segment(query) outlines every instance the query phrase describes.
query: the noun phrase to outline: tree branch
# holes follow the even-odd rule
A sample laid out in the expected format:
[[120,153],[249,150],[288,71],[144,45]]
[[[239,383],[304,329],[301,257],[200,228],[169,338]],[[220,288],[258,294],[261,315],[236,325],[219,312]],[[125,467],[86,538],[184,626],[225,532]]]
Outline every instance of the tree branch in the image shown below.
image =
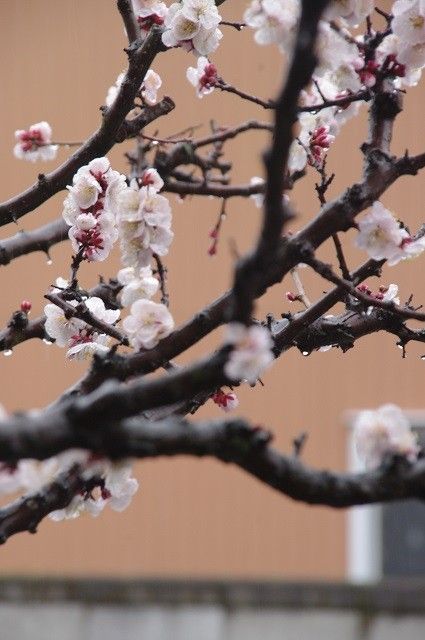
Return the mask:
[[[154,423],[136,417],[118,424],[94,422],[84,428],[76,428],[54,414],[39,417],[18,416],[0,423],[0,459],[9,462],[32,455],[40,460],[71,447],[87,448],[101,455],[110,455],[113,459],[132,456],[142,459],[168,456],[187,455],[197,457],[213,457],[226,463],[232,463],[270,487],[295,500],[310,504],[339,508],[411,498],[425,500],[425,459],[410,465],[406,460],[394,458],[378,469],[367,473],[336,473],[309,468],[301,462],[299,456],[284,455],[270,446],[271,434],[240,419],[201,422],[195,423],[176,418],[170,418]],[[34,532],[40,520],[53,510],[65,508],[76,494],[87,489],[86,482],[100,482],[95,479],[84,482],[81,478],[81,469],[77,466],[61,474],[49,485],[39,492],[23,498],[0,510],[0,542],[5,542],[12,534],[27,530]]]
[[140,37],[140,29],[134,13],[131,0],[117,0],[117,7],[121,15],[124,24],[128,39],[130,45]]
[[21,256],[37,251],[41,251],[48,255],[49,250],[52,246],[68,239],[68,233],[69,227],[63,219],[59,219],[40,227],[32,231],[27,232],[23,230],[18,232],[13,236],[0,241],[0,265],[7,265],[13,260]]

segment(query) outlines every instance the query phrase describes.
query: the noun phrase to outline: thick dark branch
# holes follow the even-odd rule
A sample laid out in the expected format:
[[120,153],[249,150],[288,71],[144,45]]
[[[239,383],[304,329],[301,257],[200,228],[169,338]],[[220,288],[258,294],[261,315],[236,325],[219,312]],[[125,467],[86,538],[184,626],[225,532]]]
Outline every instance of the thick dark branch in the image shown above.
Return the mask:
[[425,314],[411,308],[398,306],[394,302],[381,300],[367,294],[360,290],[349,281],[339,277],[333,270],[331,266],[313,257],[311,257],[307,262],[314,270],[325,279],[337,285],[351,295],[361,301],[367,306],[374,306],[380,308],[398,315],[399,319],[414,319],[422,322],[425,321]]
[[[58,417],[46,415],[44,423],[39,417],[20,416],[10,419],[8,424],[0,422],[0,460],[11,461],[11,453],[18,459],[29,451],[40,460],[71,446],[84,448],[116,458],[122,457],[151,458],[182,455],[201,457],[209,456],[237,466],[270,487],[291,498],[305,503],[340,508],[410,498],[425,499],[425,460],[413,464],[401,459],[395,459],[384,467],[367,473],[337,473],[312,469],[304,465],[298,456],[286,456],[270,446],[271,434],[240,419],[195,423],[173,418],[153,423],[139,418],[133,418],[114,425],[92,423],[89,428],[74,429],[67,424],[58,426]],[[24,498],[0,510],[0,534],[2,543],[12,534],[28,529],[34,531],[39,521],[51,511],[66,507],[74,495],[87,488],[79,477],[80,469],[76,467],[62,475],[53,483],[40,492]],[[69,433],[68,444],[63,435],[64,430]]]
[[138,136],[143,128],[160,117],[169,114],[175,107],[175,103],[170,97],[166,96],[159,102],[152,106],[144,107],[143,111],[133,119],[125,120],[116,135],[116,142],[123,142],[124,140],[133,138]]
[[296,337],[296,346],[301,352],[309,354],[314,350],[330,345],[340,347],[344,352],[352,348],[357,340],[363,337],[379,331],[385,331],[398,337],[397,346],[404,348],[410,341],[425,342],[425,330],[413,330],[407,327],[399,317],[397,313],[384,311],[376,308],[366,314],[352,310],[328,318],[321,317],[307,327]]
[[[337,286],[312,305],[306,311],[290,317],[289,321],[283,321],[280,329],[278,325],[274,327],[275,353],[277,355],[294,345],[298,346],[299,335],[304,336],[309,327],[331,309],[335,304],[346,296],[346,291],[343,287]],[[369,260],[353,273],[350,279],[353,283],[358,284],[367,278],[373,276],[378,276],[384,261],[377,262],[373,260]],[[330,344],[329,340],[317,346],[324,346]],[[304,346],[303,351],[311,351]]]
[[130,45],[139,38],[140,34],[140,29],[134,13],[131,0],[117,0],[117,7],[121,15],[124,24],[128,39]]
[[37,251],[42,251],[48,255],[50,247],[67,239],[69,227],[62,218],[29,232],[24,231],[20,231],[13,236],[0,241],[0,265],[7,265],[13,260],[21,256]]
[[253,253],[240,260],[236,268],[233,290],[233,299],[232,320],[249,323],[256,292],[263,282],[267,281],[268,269],[276,260],[284,224],[293,216],[292,212],[283,199],[286,168],[289,151],[293,138],[293,124],[296,119],[300,93],[310,80],[316,64],[314,48],[319,20],[328,0],[317,0],[313,3],[305,0],[302,5],[300,22],[287,80],[275,104],[275,124],[271,146],[264,158],[267,178],[265,195],[263,224],[257,245]]
[[33,534],[37,532],[38,525],[45,517],[54,511],[66,508],[75,496],[81,492],[89,492],[102,482],[98,477],[85,480],[80,475],[81,469],[76,465],[69,470],[58,475],[55,480],[38,491],[23,497],[0,509],[0,544],[4,544],[12,535],[22,532],[27,531]]
[[127,114],[131,109],[140,86],[157,53],[161,50],[161,32],[157,29],[153,29],[144,42],[129,48],[129,67],[116,99],[110,108],[103,113],[103,121],[98,130],[71,156],[59,167],[48,175],[41,174],[37,182],[30,188],[0,205],[0,226],[16,220],[39,206],[53,195],[65,188],[79,168],[98,156],[103,156],[114,146],[116,137]]

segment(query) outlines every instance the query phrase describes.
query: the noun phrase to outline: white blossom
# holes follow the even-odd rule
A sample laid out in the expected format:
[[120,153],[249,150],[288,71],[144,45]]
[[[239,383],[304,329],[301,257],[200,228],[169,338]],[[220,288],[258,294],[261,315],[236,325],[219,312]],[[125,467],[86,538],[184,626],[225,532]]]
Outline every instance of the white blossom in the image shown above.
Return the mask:
[[80,168],[74,176],[72,186],[68,186],[69,193],[64,202],[63,217],[70,227],[68,234],[72,244],[73,250],[77,253],[82,250],[83,258],[89,261],[101,261],[107,258],[118,236],[118,231],[116,227],[115,212],[120,194],[123,190],[127,189],[125,176],[112,169],[107,157],[94,159],[86,165]]
[[156,303],[149,300],[141,299],[134,302],[131,307],[130,314],[123,322],[123,327],[129,338],[130,344],[137,350],[142,348],[146,349],[150,349],[156,346],[160,340],[170,335],[174,328],[174,321],[170,313],[165,305]]
[[[48,303],[44,308],[44,312],[46,317],[45,326],[45,331],[55,342],[57,346],[62,347],[68,346],[69,341],[73,335],[76,335],[86,325],[83,321],[77,318],[72,317],[68,319],[65,316],[64,311],[54,304]],[[72,301],[67,302],[73,306],[77,306],[77,301]]]
[[112,341],[108,335],[91,331],[87,336],[84,332],[80,332],[80,334],[76,337],[75,342],[68,350],[66,356],[68,359],[79,360],[91,360],[95,354],[101,355],[107,353],[111,347]]
[[125,72],[121,72],[118,76],[114,84],[108,90],[107,95],[105,99],[105,103],[107,107],[110,107],[114,102],[118,94],[120,88],[125,77]]
[[344,23],[350,26],[356,27],[370,15],[374,9],[374,0],[332,0],[325,14],[325,19],[329,20],[333,20],[336,18],[342,18]]
[[217,69],[205,56],[199,56],[197,63],[197,67],[188,67],[186,74],[188,81],[196,88],[197,96],[200,98],[211,93],[214,89],[217,79]]
[[154,169],[146,169],[142,176],[141,183],[145,185],[140,188],[136,180],[132,180],[129,187],[121,192],[118,199],[117,214],[119,222],[119,228],[122,263],[127,267],[134,267],[138,269],[148,266],[154,253],[162,256],[166,255],[173,238],[173,233],[171,229],[171,209],[168,199],[157,193],[156,189],[163,187],[163,181]]
[[424,0],[396,0],[392,6],[393,19],[391,25],[393,33],[405,44],[414,45],[425,42],[425,4]]
[[164,24],[166,29],[162,36],[163,43],[168,47],[183,46],[189,50],[193,50],[199,55],[206,56],[213,52],[217,47],[222,36],[221,31],[217,28],[221,19],[216,6],[214,0],[184,0],[180,3],[173,3],[170,7],[165,19]]
[[107,309],[103,300],[98,297],[92,296],[85,301],[86,306],[93,316],[102,321],[108,324],[113,324],[119,319],[120,313],[120,309]]
[[354,427],[354,438],[359,456],[364,462],[368,469],[380,467],[386,456],[395,455],[406,457],[411,462],[415,461],[419,452],[416,435],[411,430],[408,420],[400,408],[392,404],[386,404],[375,410],[369,410],[361,412],[356,419]]
[[272,351],[273,343],[269,332],[266,328],[259,325],[252,325],[248,327],[240,323],[229,323],[227,327],[225,342],[234,346],[225,365],[224,372],[229,379],[235,381],[246,380],[251,384],[255,384],[263,371],[273,362],[274,358]]
[[[257,194],[252,194],[249,198],[256,204],[254,205],[258,208],[262,208],[264,200],[264,196],[262,192]],[[265,185],[265,181],[262,177],[255,176],[250,179],[250,185],[254,186]]]
[[366,214],[358,224],[359,232],[356,239],[356,245],[367,252],[370,257],[376,260],[386,259],[390,266],[397,264],[401,260],[419,255],[424,249],[424,240],[413,241],[409,234],[399,223],[394,217],[391,212],[384,207],[381,202],[375,202],[370,212]]
[[398,296],[399,289],[398,285],[394,284],[390,284],[384,294],[382,300],[385,302],[392,302],[396,305],[400,305],[400,300]]
[[255,30],[254,40],[260,45],[277,44],[282,50],[289,51],[294,39],[295,34],[300,12],[300,4],[298,0],[262,0],[253,0],[247,9],[244,14],[244,20],[248,26]]
[[141,175],[138,180],[141,187],[146,187],[150,190],[157,192],[161,190],[164,185],[164,182],[156,169],[149,167],[151,168],[144,169]]
[[117,276],[118,280],[123,286],[121,293],[121,304],[125,307],[130,305],[137,300],[142,298],[149,299],[155,295],[159,288],[159,280],[153,276],[151,267],[147,266],[137,270],[133,267],[127,267],[119,271]]
[[58,146],[51,144],[52,131],[50,126],[47,122],[44,121],[31,125],[28,130],[16,130],[15,133],[16,144],[14,148],[14,154],[16,158],[28,160],[34,162],[38,160],[47,161],[52,160],[56,157]]
[[152,105],[156,104],[157,100],[157,93],[162,84],[162,81],[160,77],[156,72],[151,69],[149,69],[146,75],[142,84],[141,94],[147,104]]
[[105,500],[113,510],[120,512],[128,507],[134,494],[137,492],[139,485],[136,479],[131,477],[132,469],[128,461],[122,461],[111,465],[105,477],[105,490],[104,494],[110,494]]

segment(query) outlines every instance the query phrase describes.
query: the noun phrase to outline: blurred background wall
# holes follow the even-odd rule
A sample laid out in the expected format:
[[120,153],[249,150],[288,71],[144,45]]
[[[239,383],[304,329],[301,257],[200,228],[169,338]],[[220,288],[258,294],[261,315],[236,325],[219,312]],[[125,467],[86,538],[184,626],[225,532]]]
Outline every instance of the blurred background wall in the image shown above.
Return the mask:
[[[345,513],[293,503],[235,469],[210,460],[178,459],[138,463],[136,468],[141,487],[131,506],[122,514],[105,512],[96,520],[87,517],[60,524],[44,521],[37,536],[19,535],[0,548],[0,566],[3,573],[251,577],[302,578],[341,578],[345,571]],[[55,140],[83,140],[99,125],[99,109],[109,87],[126,64],[124,32],[113,0],[23,0],[19,3],[0,0],[2,87],[0,98],[0,197],[4,200],[32,183],[38,174],[57,165],[24,163],[13,158],[14,130],[45,119],[53,126]],[[408,409],[421,407],[424,363],[419,360],[421,346],[411,345],[404,361],[391,336],[383,334],[364,339],[345,355],[336,350],[304,357],[295,349],[280,359],[264,377],[265,387],[240,389],[240,414],[274,430],[277,447],[289,452],[293,438],[306,429],[310,435],[303,456],[308,464],[340,470],[346,468],[344,410],[372,407],[391,400]],[[232,270],[231,241],[241,253],[251,246],[261,216],[251,201],[231,199],[217,257],[208,257],[209,234],[219,212],[220,201],[194,198],[181,204],[170,194],[174,215],[175,241],[167,258],[172,312],[178,325],[230,285]],[[203,124],[196,134],[206,135],[211,118],[221,125],[233,125],[253,117],[266,121],[270,114],[234,96],[217,92],[199,101],[185,77],[186,67],[194,64],[194,58],[180,50],[161,54],[153,66],[163,79],[162,93],[175,99],[177,107],[170,117],[156,121],[146,131],[166,136],[192,125]],[[1,401],[10,411],[44,406],[59,394],[85,371],[82,365],[64,360],[64,350],[35,341],[18,346],[11,357],[0,359]],[[257,47],[248,28],[239,33],[224,26],[224,39],[213,59],[225,81],[265,98],[273,97],[282,78],[283,60],[277,49]],[[57,276],[67,276],[71,252],[68,244],[52,248],[50,266],[42,253],[33,254],[0,268],[0,326],[4,326],[23,298],[32,300],[34,317],[43,311],[43,295]],[[360,176],[361,155],[357,148],[366,136],[366,113],[346,128],[329,155],[329,169],[336,172],[332,195]],[[423,123],[424,91],[419,86],[406,97],[407,110],[399,117],[394,151],[423,152]],[[233,182],[246,184],[253,175],[262,175],[260,157],[267,140],[265,133],[253,132],[227,145],[228,156],[234,161]],[[383,201],[415,230],[423,219],[423,179],[402,178],[386,195]],[[398,282],[403,300],[415,291],[418,302],[423,301],[423,263],[386,268],[383,283]],[[44,224],[61,215],[63,192],[13,225],[0,228],[0,238]],[[312,175],[290,195],[300,215],[293,225],[294,229],[318,212]],[[257,318],[290,310],[284,292],[293,287],[289,279],[267,294],[258,305]],[[116,255],[106,264],[92,264],[81,271],[84,285],[93,286],[99,273],[114,275],[120,266]],[[220,336],[217,332],[177,361],[183,363],[214,348]],[[225,18],[240,20],[246,3],[236,0],[219,8]],[[326,283],[303,273],[308,292],[312,298],[328,288]],[[123,155],[129,144],[117,146],[109,156],[115,169],[127,170]],[[348,255],[352,268],[363,259],[347,236]],[[210,402],[197,416],[217,416],[219,410]],[[324,247],[320,255],[333,260],[332,249]],[[70,150],[61,150],[59,160],[64,160]]]

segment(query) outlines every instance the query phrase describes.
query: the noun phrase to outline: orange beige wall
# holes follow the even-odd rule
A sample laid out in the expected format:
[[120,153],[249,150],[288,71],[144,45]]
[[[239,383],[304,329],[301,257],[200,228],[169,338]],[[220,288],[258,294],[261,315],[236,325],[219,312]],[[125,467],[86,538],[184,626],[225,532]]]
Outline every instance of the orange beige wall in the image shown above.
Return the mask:
[[[122,514],[106,513],[94,521],[89,517],[65,523],[43,522],[37,535],[19,534],[0,549],[1,573],[191,576],[321,578],[343,577],[345,564],[345,513],[295,504],[234,469],[213,461],[180,459],[140,463],[136,468],[141,487],[130,508]],[[55,139],[82,140],[99,124],[99,109],[108,88],[125,65],[123,30],[113,0],[24,0],[17,2],[0,1],[2,79],[0,98],[0,198],[5,199],[31,183],[39,171],[48,170],[48,166],[17,161],[12,156],[13,131],[45,118],[52,124]],[[418,408],[423,404],[424,363],[419,360],[420,347],[412,345],[404,361],[390,336],[380,335],[362,340],[351,352],[314,353],[307,359],[294,350],[281,358],[264,378],[265,388],[240,390],[240,413],[275,430],[277,447],[289,451],[292,438],[305,429],[310,433],[304,461],[322,467],[344,469],[346,432],[342,417],[345,410],[394,401],[405,407]],[[232,267],[231,242],[242,252],[251,245],[259,222],[259,213],[252,203],[237,199],[231,201],[217,258],[207,257],[208,235],[218,213],[220,202],[196,199],[180,204],[172,197],[176,238],[167,261],[170,273],[171,309],[179,324],[229,285]],[[37,341],[19,346],[10,358],[0,358],[0,399],[10,411],[44,406],[81,375],[85,367],[64,360],[64,351]],[[185,69],[195,60],[180,50],[160,55],[154,66],[163,78],[163,91],[174,98],[178,106],[172,116],[149,126],[165,137],[190,125],[204,125],[199,133],[207,132],[210,118],[229,126],[250,118],[266,120],[269,115],[231,95],[217,92],[199,102],[185,78]],[[214,59],[226,81],[265,97],[273,96],[282,75],[282,56],[273,48],[257,48],[248,29],[239,34],[227,28],[223,42]],[[43,294],[57,276],[67,274],[71,249],[64,245],[52,249],[53,264],[49,266],[43,254],[33,254],[0,269],[0,326],[4,326],[23,298],[33,300],[35,316],[43,310]],[[332,194],[359,176],[361,161],[358,146],[365,136],[366,120],[362,117],[346,129],[331,155],[328,166],[337,173]],[[424,151],[423,121],[424,93],[419,87],[407,99],[408,111],[400,116],[395,150]],[[415,229],[423,218],[423,179],[404,178],[383,199]],[[229,145],[229,155],[235,160],[234,182],[245,182],[262,171],[259,157],[267,138],[256,131]],[[385,270],[384,283],[399,282],[403,298],[416,291],[418,303],[424,301],[423,262]],[[1,238],[55,219],[61,212],[63,192],[19,222],[0,229]],[[298,187],[292,198],[299,213],[294,228],[318,212],[311,179]],[[289,309],[283,293],[292,286],[286,280],[259,303],[258,318],[270,311],[277,315]],[[245,2],[237,0],[222,8],[227,19],[240,19]],[[200,356],[217,344],[218,333],[194,348],[189,356]],[[104,265],[94,264],[84,269],[84,282],[91,287]],[[326,284],[306,276],[306,286],[313,297],[326,289]],[[124,171],[123,146],[111,152],[112,165]],[[347,236],[350,264],[355,266],[362,256],[352,248],[352,233]],[[113,275],[119,266],[116,256],[103,273]],[[198,416],[218,415],[215,406],[207,405]],[[332,256],[325,248],[321,255]]]

